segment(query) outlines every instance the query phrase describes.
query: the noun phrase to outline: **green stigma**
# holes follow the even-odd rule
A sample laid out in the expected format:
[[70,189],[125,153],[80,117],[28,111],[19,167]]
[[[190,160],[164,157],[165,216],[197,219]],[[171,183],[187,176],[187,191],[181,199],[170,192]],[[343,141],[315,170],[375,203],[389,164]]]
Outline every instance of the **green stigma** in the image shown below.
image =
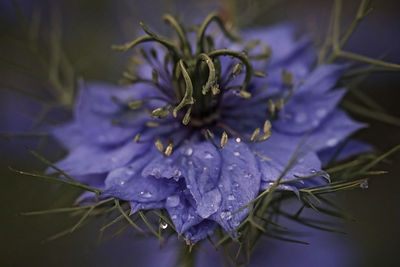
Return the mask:
[[[167,14],[163,16],[164,21],[173,28],[178,38],[170,39],[153,32],[144,23],[140,24],[146,35],[138,38],[131,42],[120,46],[113,46],[113,49],[124,51],[131,49],[142,43],[154,42],[165,48],[167,52],[164,59],[164,68],[170,76],[171,88],[166,88],[159,83],[160,75],[155,68],[151,74],[152,79],[146,80],[128,72],[124,73],[124,78],[133,83],[143,82],[150,83],[159,88],[170,99],[166,105],[151,111],[152,116],[159,119],[167,116],[171,113],[175,118],[179,118],[183,124],[195,127],[203,127],[214,123],[218,118],[220,102],[223,94],[230,90],[237,90],[237,95],[243,98],[250,98],[251,94],[246,89],[252,77],[266,77],[263,73],[253,70],[251,59],[257,58],[265,60],[271,53],[265,49],[265,54],[250,57],[246,54],[260,42],[253,42],[247,45],[243,51],[238,51],[227,49],[214,49],[214,37],[206,33],[209,26],[213,21],[218,25],[224,36],[233,42],[242,42],[242,40],[227,29],[217,13],[211,13],[199,27],[195,27],[196,35],[196,48],[192,49],[187,33],[187,29],[172,16]],[[223,55],[229,57],[236,62],[232,64],[232,70],[229,77],[221,77],[227,73],[222,73],[220,59]],[[228,87],[220,85],[225,81],[225,85],[244,71],[244,78],[240,85]],[[158,57],[156,50],[152,49],[149,55],[141,50],[143,57],[150,62],[149,56]],[[140,108],[142,101],[130,102],[131,108]],[[168,66],[172,66],[172,71],[168,70]]]

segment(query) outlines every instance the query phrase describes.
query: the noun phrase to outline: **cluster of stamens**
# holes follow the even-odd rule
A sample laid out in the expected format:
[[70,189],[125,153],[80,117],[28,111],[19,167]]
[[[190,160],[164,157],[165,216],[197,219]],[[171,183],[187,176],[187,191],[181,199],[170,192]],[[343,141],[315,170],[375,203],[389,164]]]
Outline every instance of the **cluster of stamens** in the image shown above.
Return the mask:
[[[150,30],[145,24],[139,23],[147,35],[121,46],[113,46],[115,50],[126,51],[143,43],[153,42],[164,47],[166,51],[163,63],[159,62],[156,49],[150,49],[149,53],[142,49],[137,49],[143,58],[152,66],[152,79],[141,78],[130,72],[124,72],[124,78],[130,83],[149,83],[156,87],[165,97],[159,100],[165,101],[165,105],[150,111],[152,117],[160,119],[164,118],[172,113],[173,117],[181,120],[184,125],[202,130],[207,138],[213,134],[207,128],[217,122],[219,117],[219,108],[222,95],[230,90],[234,90],[237,96],[250,99],[251,95],[246,89],[252,77],[265,77],[266,74],[254,70],[251,60],[265,60],[269,58],[270,52],[269,48],[265,45],[262,53],[255,55],[249,56],[249,52],[261,43],[257,41],[253,41],[247,44],[242,52],[228,49],[215,49],[213,36],[206,34],[206,30],[214,20],[226,37],[233,42],[241,42],[243,41],[228,31],[220,17],[215,13],[208,16],[200,26],[194,29],[197,34],[195,52],[191,47],[186,30],[172,15],[164,15],[164,19],[175,31],[178,37],[178,42],[159,35]],[[265,141],[271,134],[271,123],[266,119],[263,129],[259,128],[255,129],[249,141]],[[172,153],[172,142],[165,145],[158,139],[154,145],[167,156]],[[232,62],[229,67],[230,73],[222,72],[220,57],[227,56],[231,58]],[[137,109],[152,98],[135,100],[128,103],[130,108]],[[274,113],[283,103],[269,101],[269,113]],[[245,68],[243,81],[238,85],[231,85],[232,81],[243,72],[243,68]],[[224,147],[227,141],[228,136],[224,129],[221,139],[220,147]],[[148,127],[155,127],[158,122],[148,121]],[[135,135],[135,141],[139,140],[141,134]],[[133,62],[138,63],[139,58],[133,57]],[[160,79],[164,79],[164,83],[160,83]],[[165,83],[169,84],[169,88],[166,88]],[[154,60],[158,61],[155,65]]]

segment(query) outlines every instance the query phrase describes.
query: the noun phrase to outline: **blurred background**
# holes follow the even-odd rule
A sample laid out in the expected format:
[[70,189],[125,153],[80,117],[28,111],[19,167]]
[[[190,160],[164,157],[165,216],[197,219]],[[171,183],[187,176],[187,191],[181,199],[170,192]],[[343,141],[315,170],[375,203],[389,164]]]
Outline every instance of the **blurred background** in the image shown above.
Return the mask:
[[[0,216],[0,266],[173,266],[178,245],[172,242],[160,250],[156,240],[149,241],[127,235],[111,239],[97,245],[98,230],[102,222],[96,221],[70,235],[51,242],[43,243],[44,239],[71,226],[74,222],[66,215],[46,215],[34,217],[17,216],[20,212],[70,206],[79,192],[67,187],[63,187],[27,177],[18,176],[8,170],[8,166],[26,170],[41,170],[44,166],[27,152],[26,147],[41,149],[42,153],[53,160],[61,157],[64,152],[55,142],[42,136],[41,120],[54,121],[67,120],[72,102],[77,79],[118,82],[127,60],[126,55],[111,50],[109,46],[132,40],[141,33],[137,22],[142,21],[157,31],[167,33],[171,31],[162,24],[161,15],[165,13],[176,15],[187,24],[198,24],[210,11],[217,10],[233,19],[239,27],[263,26],[283,22],[291,22],[297,26],[299,35],[310,34],[318,47],[326,34],[333,2],[317,0],[283,1],[276,0],[226,1],[202,1],[66,0],[48,1],[36,0],[0,0],[0,124],[0,183],[1,187]],[[348,234],[344,235],[323,232],[297,226],[297,230],[308,234],[302,239],[311,243],[307,246],[266,239],[260,243],[253,256],[252,266],[400,266],[398,251],[400,244],[400,153],[380,164],[379,168],[390,172],[372,179],[368,189],[339,193],[338,200],[345,210],[355,218],[356,222],[340,223]],[[362,22],[344,49],[375,58],[382,58],[391,62],[400,63],[400,0],[375,0],[372,5],[375,10]],[[377,73],[360,82],[359,86],[391,115],[400,117],[400,75],[396,73]],[[400,128],[353,113],[354,118],[369,124],[369,128],[358,133],[356,137],[372,144],[378,152],[384,152],[400,143]],[[355,14],[359,1],[344,1],[343,28],[347,26]],[[205,265],[203,254],[208,256],[218,266],[220,261],[216,255],[205,254],[206,250],[199,252],[199,266]],[[35,136],[20,135],[29,131],[35,132]],[[62,103],[62,107],[54,107],[55,100]]]

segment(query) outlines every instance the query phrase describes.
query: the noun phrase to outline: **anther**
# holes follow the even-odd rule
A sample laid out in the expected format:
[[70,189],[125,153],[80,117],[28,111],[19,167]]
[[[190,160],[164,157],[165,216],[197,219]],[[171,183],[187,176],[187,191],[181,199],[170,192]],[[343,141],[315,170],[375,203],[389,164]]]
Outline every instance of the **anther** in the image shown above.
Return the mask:
[[268,132],[264,134],[257,140],[257,142],[261,142],[265,141],[271,137],[271,132]]
[[156,70],[154,68],[152,71],[152,80],[154,84],[158,84],[158,74]]
[[241,97],[246,99],[251,98],[251,93],[250,93],[246,91],[242,90],[238,92],[240,93],[239,94]]
[[270,132],[271,128],[271,122],[268,120],[266,120],[263,127],[263,132],[266,133]]
[[129,108],[133,109],[134,110],[138,109],[143,105],[144,101],[130,101],[128,104]]
[[292,73],[285,70],[282,70],[282,82],[286,85],[293,85],[293,79],[294,81],[293,75]]
[[272,99],[268,99],[268,109],[271,116],[274,116],[276,110],[276,106]]
[[142,133],[137,133],[134,138],[134,142],[137,143],[139,141],[141,134]]
[[224,131],[222,134],[221,138],[221,142],[220,144],[221,148],[224,148],[228,140],[228,136],[226,132]]
[[148,121],[147,123],[146,121],[146,126],[152,128],[160,126],[159,125],[159,123],[152,121]]
[[164,146],[161,140],[159,139],[157,139],[155,143],[156,148],[161,152],[164,152]]
[[159,119],[166,117],[170,113],[169,109],[165,108],[158,108],[152,111],[152,116],[156,118],[161,118]]
[[166,156],[170,156],[172,152],[173,148],[173,144],[171,143],[169,144],[168,145],[165,150],[164,153]]
[[261,128],[256,128],[253,132],[251,136],[250,141],[254,142],[253,141],[259,136],[261,130],[259,129]]

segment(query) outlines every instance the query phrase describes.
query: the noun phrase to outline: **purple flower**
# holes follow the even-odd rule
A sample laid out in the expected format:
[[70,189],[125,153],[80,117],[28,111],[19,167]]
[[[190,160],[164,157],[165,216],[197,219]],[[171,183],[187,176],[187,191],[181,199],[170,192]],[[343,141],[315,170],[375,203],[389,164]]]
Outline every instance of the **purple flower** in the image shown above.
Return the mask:
[[[103,190],[102,197],[114,197],[131,203],[132,213],[147,209],[166,209],[178,232],[191,242],[196,242],[211,234],[218,225],[228,232],[235,230],[248,214],[248,210],[242,208],[278,180],[282,181],[320,174],[312,179],[283,184],[279,188],[297,193],[298,189],[324,183],[329,176],[322,172],[321,152],[326,162],[351,134],[364,126],[349,118],[337,105],[345,93],[344,89],[334,87],[347,66],[333,64],[315,66],[315,53],[308,38],[295,39],[293,29],[286,25],[243,32],[241,41],[233,43],[219,35],[213,36],[207,30],[209,23],[215,19],[229,38],[238,41],[226,31],[218,17],[210,15],[199,29],[196,40],[169,16],[165,18],[176,28],[179,38],[178,44],[143,27],[148,35],[117,49],[126,50],[140,44],[140,59],[134,59],[136,72],[124,75],[133,84],[127,88],[101,83],[82,83],[75,108],[74,121],[53,130],[55,137],[69,150],[69,155],[56,165],[83,182]],[[366,147],[362,144],[351,142],[351,147],[341,153],[340,158],[359,153]],[[267,73],[268,77],[261,77],[261,72]]]

